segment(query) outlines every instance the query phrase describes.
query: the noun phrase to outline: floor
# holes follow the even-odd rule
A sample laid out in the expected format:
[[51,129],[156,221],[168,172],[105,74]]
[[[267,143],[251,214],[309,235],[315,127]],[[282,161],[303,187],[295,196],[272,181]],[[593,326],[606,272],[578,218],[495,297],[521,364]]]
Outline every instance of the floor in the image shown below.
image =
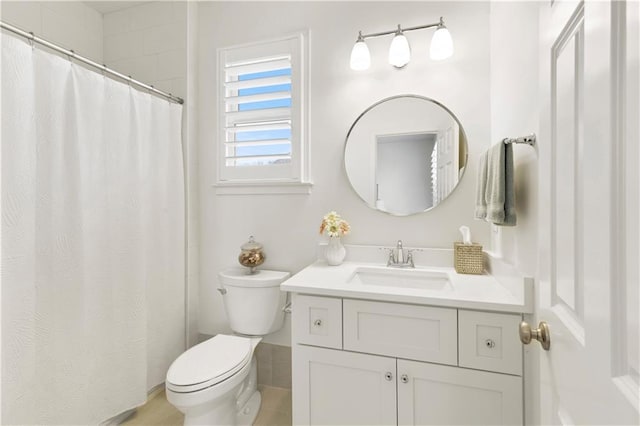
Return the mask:
[[[261,408],[254,423],[255,426],[289,426],[292,424],[291,395],[291,390],[261,385],[259,385],[259,389],[262,395],[262,401]],[[183,415],[170,404],[166,399],[164,389],[153,394],[145,405],[138,408],[135,414],[122,423],[122,425],[136,426],[141,425],[155,426],[157,425],[174,426],[172,425],[181,426],[183,423]]]

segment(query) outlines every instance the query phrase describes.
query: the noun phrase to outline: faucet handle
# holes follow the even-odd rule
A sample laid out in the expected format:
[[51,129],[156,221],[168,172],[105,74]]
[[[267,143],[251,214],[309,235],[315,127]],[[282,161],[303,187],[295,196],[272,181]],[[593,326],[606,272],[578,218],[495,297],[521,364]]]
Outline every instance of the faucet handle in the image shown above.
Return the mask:
[[389,253],[388,259],[387,266],[391,265],[392,263],[396,263],[396,256],[393,249],[389,248],[391,249],[388,249]]
[[406,263],[410,265],[412,268],[415,267],[413,259],[413,252],[417,250],[413,249],[409,249],[411,250],[407,250],[407,252]]
[[388,252],[388,257],[387,266],[392,265],[390,264],[395,263],[395,257],[394,250],[393,248],[383,247],[379,247],[379,250],[383,250]]
[[412,249],[408,249],[407,252],[407,263],[410,263],[411,267],[415,267],[413,257],[413,253],[416,252],[421,252],[424,250],[420,248],[414,248]]

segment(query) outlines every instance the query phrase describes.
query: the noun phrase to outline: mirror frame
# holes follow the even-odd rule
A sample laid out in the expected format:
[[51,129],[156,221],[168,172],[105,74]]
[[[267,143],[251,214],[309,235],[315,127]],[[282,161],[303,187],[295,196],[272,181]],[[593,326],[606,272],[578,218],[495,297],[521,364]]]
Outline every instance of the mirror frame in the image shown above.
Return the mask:
[[[469,141],[465,130],[457,116],[448,108],[440,102],[432,98],[415,94],[400,94],[381,99],[368,107],[361,113],[358,116],[350,127],[347,133],[344,144],[343,153],[343,170],[346,176],[352,191],[365,203],[365,205],[375,211],[398,217],[403,217],[425,213],[439,206],[455,192],[466,173],[469,157]],[[381,210],[369,204],[356,190],[351,182],[347,171],[346,156],[347,144],[350,136],[355,127],[363,116],[372,109],[383,103],[400,98],[414,98],[430,102],[438,106],[448,113],[458,124],[460,131],[464,138],[466,149],[464,160],[464,169],[455,186],[447,196],[436,205],[423,210],[412,213],[397,213]]]

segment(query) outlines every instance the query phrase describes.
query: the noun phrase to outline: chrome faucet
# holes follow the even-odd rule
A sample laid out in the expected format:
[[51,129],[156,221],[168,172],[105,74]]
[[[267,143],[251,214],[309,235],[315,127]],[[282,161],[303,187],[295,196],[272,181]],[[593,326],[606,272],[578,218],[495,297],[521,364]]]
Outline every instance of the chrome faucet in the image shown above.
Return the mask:
[[415,266],[413,260],[412,250],[406,250],[403,248],[402,241],[398,240],[397,244],[395,249],[389,249],[389,255],[387,265],[389,267],[409,267],[414,268]]

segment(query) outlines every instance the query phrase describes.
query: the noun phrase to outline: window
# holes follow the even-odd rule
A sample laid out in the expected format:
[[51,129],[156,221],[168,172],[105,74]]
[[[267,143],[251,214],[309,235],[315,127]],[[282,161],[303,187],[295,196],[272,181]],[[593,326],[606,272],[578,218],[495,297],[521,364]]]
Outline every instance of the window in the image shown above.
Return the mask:
[[220,49],[218,53],[219,92],[218,186],[236,186],[257,185],[261,187],[308,183],[308,153],[306,133],[306,115],[305,111],[306,85],[305,35],[300,33],[276,40]]

